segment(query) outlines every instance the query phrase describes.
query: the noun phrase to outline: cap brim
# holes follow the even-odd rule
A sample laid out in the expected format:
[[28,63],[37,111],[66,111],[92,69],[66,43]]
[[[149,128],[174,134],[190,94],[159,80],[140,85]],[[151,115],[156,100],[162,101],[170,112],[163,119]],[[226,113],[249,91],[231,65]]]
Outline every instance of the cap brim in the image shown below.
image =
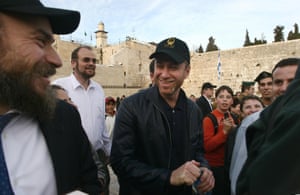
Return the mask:
[[80,20],[80,13],[77,11],[68,10],[55,8],[41,7],[42,6],[22,5],[24,6],[10,7],[2,9],[0,10],[5,11],[6,11],[25,14],[32,15],[44,16],[48,18],[52,28],[53,33],[56,34],[67,34],[71,33],[76,30],[79,24]]
[[180,64],[184,62],[185,60],[184,58],[180,57],[181,56],[173,52],[171,52],[168,50],[160,50],[159,52],[155,52],[152,54],[151,54],[149,58],[152,59],[152,58],[156,58],[158,55],[165,54],[169,56],[171,58],[178,64]]

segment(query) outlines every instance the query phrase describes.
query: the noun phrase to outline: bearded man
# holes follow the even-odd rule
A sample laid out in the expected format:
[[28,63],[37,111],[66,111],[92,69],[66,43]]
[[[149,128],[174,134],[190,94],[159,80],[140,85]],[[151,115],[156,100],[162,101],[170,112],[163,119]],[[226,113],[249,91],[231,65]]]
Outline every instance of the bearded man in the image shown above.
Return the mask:
[[97,178],[97,170],[92,157],[89,142],[80,122],[80,117],[76,109],[62,101],[57,101],[50,91],[50,78],[62,64],[61,60],[51,45],[54,41],[53,34],[65,34],[73,32],[78,26],[80,19],[80,13],[76,11],[66,10],[46,7],[38,0],[25,1],[21,0],[12,0],[8,1],[0,1],[0,132],[0,194],[65,194],[77,190],[92,194],[100,194],[101,186]]

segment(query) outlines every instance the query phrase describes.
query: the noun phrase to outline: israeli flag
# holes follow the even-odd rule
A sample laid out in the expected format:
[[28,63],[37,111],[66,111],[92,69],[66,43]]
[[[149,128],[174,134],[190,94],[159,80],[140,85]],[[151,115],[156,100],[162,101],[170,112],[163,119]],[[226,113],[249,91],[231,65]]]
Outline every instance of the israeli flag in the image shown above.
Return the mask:
[[218,80],[220,80],[221,76],[221,68],[220,55],[220,49],[218,55],[218,59],[217,70]]

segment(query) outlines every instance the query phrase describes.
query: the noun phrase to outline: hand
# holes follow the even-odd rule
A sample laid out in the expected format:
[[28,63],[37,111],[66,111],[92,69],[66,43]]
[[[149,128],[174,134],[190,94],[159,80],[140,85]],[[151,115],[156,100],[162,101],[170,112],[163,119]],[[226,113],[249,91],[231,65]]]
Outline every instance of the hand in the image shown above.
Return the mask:
[[171,173],[170,182],[170,184],[175,186],[184,185],[192,185],[197,179],[200,175],[200,167],[199,169],[200,163],[198,162],[193,160],[185,163],[181,166],[175,170]]
[[224,134],[228,134],[231,130],[233,130],[235,124],[234,123],[233,119],[231,118],[226,118],[228,119],[224,119],[223,122],[223,130]]
[[204,192],[204,193],[209,191],[214,187],[215,181],[212,171],[211,172],[208,168],[204,167],[201,167],[200,170],[200,172],[202,172],[200,179],[201,182],[200,183],[197,187],[197,188],[199,191]]

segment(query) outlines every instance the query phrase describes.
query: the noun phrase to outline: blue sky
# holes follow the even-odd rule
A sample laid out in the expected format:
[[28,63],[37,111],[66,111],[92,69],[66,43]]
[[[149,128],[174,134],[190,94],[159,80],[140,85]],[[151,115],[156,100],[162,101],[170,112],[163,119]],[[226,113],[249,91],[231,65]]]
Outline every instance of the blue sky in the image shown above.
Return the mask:
[[108,34],[108,44],[114,44],[124,41],[127,36],[135,37],[137,40],[145,42],[159,42],[168,37],[175,36],[187,42],[191,50],[195,50],[201,44],[205,50],[210,36],[214,36],[216,45],[222,50],[237,48],[242,47],[245,39],[246,28],[248,29],[251,41],[253,41],[255,37],[260,40],[262,36],[270,44],[274,39],[273,29],[278,25],[284,26],[284,36],[287,37],[289,31],[294,29],[293,25],[296,23],[300,26],[300,21],[299,0],[210,0],[139,0],[40,0],[47,6],[78,10],[81,14],[81,21],[77,30],[71,35],[66,35],[61,38],[68,40],[73,39],[73,40],[91,44],[95,44],[95,37],[94,33],[97,29],[98,22],[102,21]]

